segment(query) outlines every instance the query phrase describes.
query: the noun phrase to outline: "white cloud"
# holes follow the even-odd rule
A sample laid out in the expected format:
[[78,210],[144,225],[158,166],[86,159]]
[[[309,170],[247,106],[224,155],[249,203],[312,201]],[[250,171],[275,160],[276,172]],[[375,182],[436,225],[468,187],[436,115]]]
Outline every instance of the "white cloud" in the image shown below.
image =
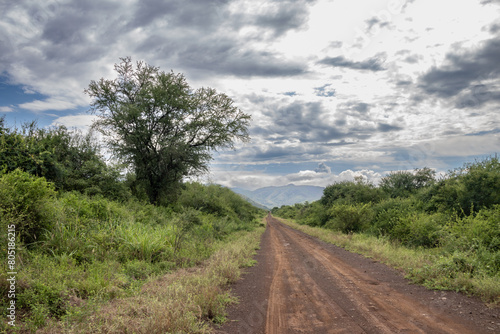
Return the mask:
[[58,118],[53,121],[51,125],[64,125],[69,129],[76,128],[85,132],[88,130],[96,116],[92,115],[84,114],[78,114],[80,115],[75,115],[63,116]]
[[283,175],[273,175],[260,171],[235,171],[218,169],[214,169],[204,180],[214,182],[230,188],[237,187],[252,190],[273,185],[274,186],[282,186],[290,184],[301,185],[309,185],[325,187],[336,182],[349,181],[353,181],[355,177],[361,177],[366,181],[377,185],[384,175],[375,171],[366,169],[354,171],[349,169],[338,174],[317,172],[312,170],[303,170],[296,173],[291,173]]
[[12,112],[13,110],[13,108],[8,106],[0,106],[0,112]]
[[50,98],[46,100],[37,100],[30,102],[20,104],[19,107],[23,109],[30,110],[36,112],[51,110],[62,110],[75,109],[78,105],[72,102],[59,98]]
[[490,154],[493,152],[499,152],[500,146],[500,133],[496,133],[479,136],[461,136],[439,139],[433,143],[433,147],[434,151],[432,155],[446,157],[461,157],[485,155]]

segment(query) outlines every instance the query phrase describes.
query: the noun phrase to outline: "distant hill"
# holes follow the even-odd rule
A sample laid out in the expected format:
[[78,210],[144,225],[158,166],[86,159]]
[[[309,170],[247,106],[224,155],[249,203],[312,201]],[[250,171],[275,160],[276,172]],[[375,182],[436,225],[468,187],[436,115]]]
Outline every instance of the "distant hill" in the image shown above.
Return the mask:
[[[271,209],[253,200],[247,196],[238,191],[234,189],[230,189],[233,191],[238,194],[244,199],[252,205],[258,208],[262,209],[267,210],[267,211]],[[247,191],[243,189],[238,189],[241,190],[243,192]]]
[[319,200],[322,197],[324,188],[317,186],[298,186],[291,184],[284,186],[275,186],[260,188],[252,191],[240,188],[232,188],[233,191],[248,198],[252,201],[258,203],[267,208],[270,209],[274,207],[280,207],[283,205],[292,205],[296,203],[302,203],[306,201],[311,202]]

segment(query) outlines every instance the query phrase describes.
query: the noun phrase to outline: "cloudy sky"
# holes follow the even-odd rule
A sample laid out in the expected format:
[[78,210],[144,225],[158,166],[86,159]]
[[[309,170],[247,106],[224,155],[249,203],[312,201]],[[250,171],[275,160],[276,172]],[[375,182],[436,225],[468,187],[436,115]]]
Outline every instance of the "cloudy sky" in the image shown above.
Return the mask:
[[500,1],[496,0],[273,0],[92,0],[88,1],[68,0],[0,0],[0,115],[4,115],[10,126],[37,119],[40,126],[62,125],[84,128],[92,123],[88,97],[82,92],[92,80],[114,77],[113,66],[122,57],[131,56],[133,60],[143,60],[164,70],[184,73],[192,87],[210,86],[229,95],[242,110],[252,115],[251,142],[239,145],[236,150],[216,153],[208,179],[213,182],[252,189],[268,185],[306,184],[323,186],[360,175],[374,182],[390,171],[430,167],[442,172],[500,151]]

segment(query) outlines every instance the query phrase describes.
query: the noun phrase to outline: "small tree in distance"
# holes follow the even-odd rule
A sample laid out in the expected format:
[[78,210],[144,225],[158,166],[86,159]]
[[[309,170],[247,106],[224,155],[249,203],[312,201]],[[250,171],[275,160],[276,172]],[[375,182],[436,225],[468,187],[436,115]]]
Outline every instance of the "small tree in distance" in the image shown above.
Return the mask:
[[121,63],[114,65],[118,75],[116,79],[110,80],[102,78],[98,81],[92,81],[84,92],[92,98],[91,111],[99,117],[92,125],[104,135],[105,140],[116,156],[126,162],[134,169],[137,179],[144,187],[151,203],[157,203],[176,194],[183,177],[202,173],[207,171],[212,151],[222,148],[233,148],[236,140],[247,141],[250,117],[235,106],[231,98],[210,88],[191,89],[183,75],[171,72],[167,73],[142,61],[138,61],[134,67],[130,57],[121,58]]
[[433,185],[435,182],[435,171],[427,167],[420,169],[415,169],[414,172],[406,171],[399,171],[393,172],[381,179],[380,187],[393,198],[400,197],[407,197],[414,193],[419,189]]

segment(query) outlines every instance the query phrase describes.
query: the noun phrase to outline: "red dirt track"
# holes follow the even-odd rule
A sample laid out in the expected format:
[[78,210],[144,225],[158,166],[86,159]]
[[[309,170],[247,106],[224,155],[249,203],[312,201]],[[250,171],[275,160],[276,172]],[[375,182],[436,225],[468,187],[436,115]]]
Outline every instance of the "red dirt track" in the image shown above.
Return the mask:
[[248,270],[243,279],[235,284],[233,291],[241,302],[229,310],[229,322],[216,331],[220,333],[402,333],[500,333],[500,308],[490,309],[478,300],[454,292],[431,291],[419,286],[409,285],[399,272],[356,254],[350,253],[338,247],[327,244],[283,224],[271,216],[267,216],[268,227],[262,238],[260,251],[256,257],[258,265]]

